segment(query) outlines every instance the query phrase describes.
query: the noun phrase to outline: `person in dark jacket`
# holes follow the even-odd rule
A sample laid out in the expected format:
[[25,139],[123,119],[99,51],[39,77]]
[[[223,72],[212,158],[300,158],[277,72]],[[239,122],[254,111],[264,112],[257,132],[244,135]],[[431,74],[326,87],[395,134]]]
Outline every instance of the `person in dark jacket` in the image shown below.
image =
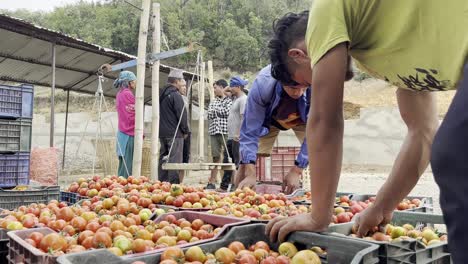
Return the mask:
[[162,163],[182,163],[183,157],[183,152],[184,140],[190,132],[187,120],[187,112],[185,109],[185,104],[182,95],[178,92],[186,86],[186,82],[183,77],[182,71],[174,69],[169,73],[168,80],[168,84],[164,87],[160,97],[160,120],[159,127],[160,153],[159,160],[158,177],[160,181],[164,181],[172,183],[180,183],[179,172],[174,170],[162,170]]

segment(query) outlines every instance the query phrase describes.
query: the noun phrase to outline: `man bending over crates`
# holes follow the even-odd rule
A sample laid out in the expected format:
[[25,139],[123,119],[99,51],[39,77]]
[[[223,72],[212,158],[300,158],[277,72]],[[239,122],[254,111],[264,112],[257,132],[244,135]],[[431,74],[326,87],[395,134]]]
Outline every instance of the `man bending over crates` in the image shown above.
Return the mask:
[[275,142],[280,131],[292,129],[296,135],[301,144],[301,149],[295,162],[295,166],[290,169],[283,182],[283,192],[289,194],[299,187],[303,170],[308,164],[307,146],[305,138],[306,121],[310,102],[310,90],[308,85],[293,85],[289,86],[283,85],[271,76],[271,66],[269,65],[261,70],[252,85],[248,97],[240,133],[240,146],[241,164],[234,184],[240,188],[247,187],[255,187],[256,181],[256,170],[255,166],[257,158],[257,154],[264,156],[270,156]]
[[[468,0],[412,0],[375,1],[355,0],[314,0],[310,13],[288,14],[276,22],[275,35],[270,44],[273,76],[284,83],[313,85],[311,108],[307,125],[307,139],[309,143],[311,188],[311,213],[287,218],[274,218],[266,228],[273,241],[278,236],[281,241],[293,230],[321,231],[326,229],[330,223],[341,167],[343,148],[343,96],[344,82],[351,78],[350,69],[351,57],[363,71],[397,86],[396,95],[401,116],[408,129],[406,137],[388,178],[377,194],[375,202],[361,213],[356,220],[358,235],[365,235],[375,226],[389,222],[397,205],[414,187],[430,162],[435,179],[440,188],[440,202],[448,232],[449,249],[455,264],[468,263],[468,227],[466,220],[468,209],[468,103],[468,28]],[[439,124],[434,91],[455,90],[457,92],[440,127]]]

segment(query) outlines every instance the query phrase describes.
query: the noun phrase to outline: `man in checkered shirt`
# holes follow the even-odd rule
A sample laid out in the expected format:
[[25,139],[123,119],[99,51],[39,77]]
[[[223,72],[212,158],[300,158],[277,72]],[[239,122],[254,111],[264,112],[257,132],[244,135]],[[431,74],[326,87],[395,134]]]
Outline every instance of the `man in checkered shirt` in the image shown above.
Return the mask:
[[[225,150],[227,138],[227,121],[232,103],[231,98],[227,97],[224,92],[225,89],[228,85],[226,81],[221,79],[214,83],[213,87],[215,96],[215,98],[209,105],[208,111],[209,131],[211,142],[211,150],[214,164],[221,162],[221,156]],[[206,189],[216,189],[216,185],[218,169],[212,169],[210,177]]]

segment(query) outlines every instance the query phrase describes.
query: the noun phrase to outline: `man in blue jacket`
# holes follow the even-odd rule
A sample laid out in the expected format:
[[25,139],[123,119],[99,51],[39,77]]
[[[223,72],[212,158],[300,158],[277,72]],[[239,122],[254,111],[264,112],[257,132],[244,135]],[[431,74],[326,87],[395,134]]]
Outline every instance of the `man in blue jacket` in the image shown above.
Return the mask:
[[278,81],[271,76],[271,66],[269,65],[260,71],[252,85],[249,94],[240,133],[240,147],[241,163],[236,181],[236,185],[240,188],[247,187],[254,187],[256,183],[256,171],[255,166],[257,155],[270,156],[275,141],[280,131],[292,129],[301,143],[301,149],[295,161],[295,165],[288,173],[285,177],[283,184],[283,192],[290,193],[299,187],[303,169],[308,165],[307,147],[305,137],[306,122],[310,103],[310,89],[306,86],[301,85],[295,86],[284,86]]

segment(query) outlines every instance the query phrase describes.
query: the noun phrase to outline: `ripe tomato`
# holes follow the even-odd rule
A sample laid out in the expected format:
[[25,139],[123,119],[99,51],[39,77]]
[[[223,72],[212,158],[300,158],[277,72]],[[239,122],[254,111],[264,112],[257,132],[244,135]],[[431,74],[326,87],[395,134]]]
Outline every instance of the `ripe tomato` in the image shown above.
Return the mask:
[[112,222],[109,227],[110,227],[110,228],[113,232],[119,230],[125,230],[125,226],[122,222],[118,220],[116,220],[112,221]]
[[276,258],[277,264],[290,264],[290,260],[291,261],[289,257],[284,256],[280,256]]
[[75,235],[76,231],[74,227],[70,225],[65,226],[62,230],[62,232],[68,234],[70,236],[71,236]]
[[257,264],[258,262],[254,255],[247,254],[243,254],[238,258],[236,263],[239,264]]
[[108,248],[112,246],[112,239],[110,235],[108,233],[104,232],[97,232],[94,236],[92,241],[94,249],[95,248]]
[[32,232],[29,236],[30,239],[34,240],[37,245],[39,245],[40,242],[44,236],[42,233],[36,232]]
[[173,215],[168,215],[165,217],[165,221],[166,221],[172,224],[173,222],[174,224],[177,220],[177,218]]
[[265,258],[269,255],[268,251],[264,250],[266,249],[259,248],[254,250],[254,255],[258,261],[260,261]]
[[86,225],[85,230],[91,230],[89,231],[95,232],[101,227],[99,223],[96,221],[92,221],[90,222]]
[[316,253],[310,250],[304,250],[300,251],[292,258],[291,263],[294,264],[319,264],[321,263],[320,259]]
[[165,231],[161,229],[157,229],[153,234],[152,239],[153,242],[157,242],[160,237],[165,236],[167,235]]
[[258,241],[255,245],[254,247],[255,251],[257,249],[263,249],[267,251],[268,252],[270,251],[270,247],[269,246],[266,242],[262,241]]
[[228,247],[231,250],[235,253],[237,254],[238,253],[242,250],[245,250],[245,247],[241,242],[237,241],[233,241],[235,242],[231,242]]
[[277,264],[277,262],[276,258],[272,256],[269,256],[267,257],[260,262],[260,264]]
[[145,240],[141,239],[135,239],[132,244],[133,251],[136,253],[140,253],[145,251],[147,246]]
[[72,220],[73,219],[75,215],[73,211],[70,207],[62,207],[64,208],[60,208],[58,213],[57,216],[58,219],[62,219],[68,222]]
[[81,232],[78,237],[78,243],[81,244],[82,244],[85,239],[89,237],[92,237],[94,234],[95,233],[89,230],[84,230],[86,231]]
[[51,233],[44,236],[39,245],[39,248],[45,252],[49,252],[50,250],[57,251],[65,251],[67,248],[67,243],[64,237],[56,233]]
[[163,252],[161,256],[161,260],[173,260],[177,262],[177,263],[181,262],[185,260],[184,252],[178,247],[169,247]]
[[80,245],[74,245],[70,247],[69,248],[67,251],[67,253],[74,253],[86,251],[86,248]]
[[76,230],[81,232],[81,231],[85,230],[87,223],[87,221],[82,217],[78,216],[73,218],[70,223]]
[[229,264],[235,261],[235,257],[236,257],[235,253],[229,249],[225,247],[222,247],[215,252],[215,256],[216,260],[224,264]]
[[199,230],[204,224],[204,222],[200,219],[195,219],[192,223],[192,229],[197,230]]
[[194,247],[190,247],[185,253],[185,259],[188,261],[198,261],[203,263],[207,258],[205,254],[201,248],[197,246],[192,246]]
[[103,227],[99,228],[96,232],[96,233],[103,232],[107,233],[109,236],[112,236],[113,232],[109,227]]
[[168,236],[175,236],[176,234],[176,232],[174,228],[170,226],[166,226],[163,228],[161,229],[164,230]]

